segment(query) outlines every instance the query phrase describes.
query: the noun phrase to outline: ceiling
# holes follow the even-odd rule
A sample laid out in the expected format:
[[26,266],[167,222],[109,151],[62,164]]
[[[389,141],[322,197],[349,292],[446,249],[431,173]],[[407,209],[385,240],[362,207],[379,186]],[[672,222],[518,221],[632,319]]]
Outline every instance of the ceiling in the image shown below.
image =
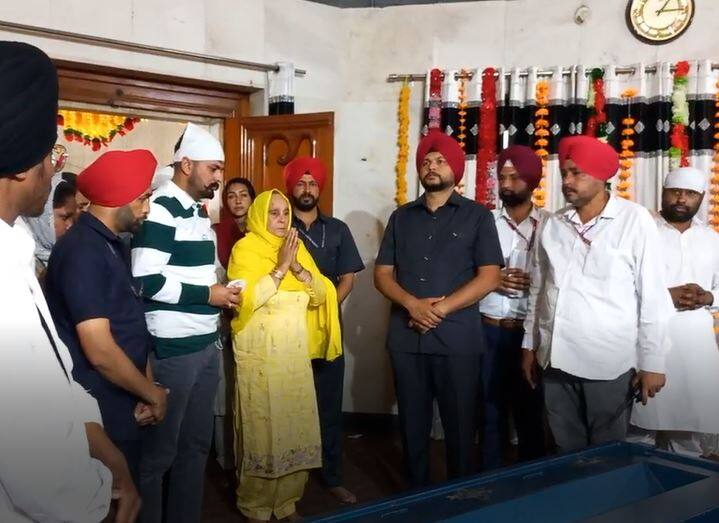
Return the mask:
[[481,0],[307,0],[309,1],[341,8],[381,8],[391,6],[413,5],[426,4],[441,4],[476,1],[483,1]]

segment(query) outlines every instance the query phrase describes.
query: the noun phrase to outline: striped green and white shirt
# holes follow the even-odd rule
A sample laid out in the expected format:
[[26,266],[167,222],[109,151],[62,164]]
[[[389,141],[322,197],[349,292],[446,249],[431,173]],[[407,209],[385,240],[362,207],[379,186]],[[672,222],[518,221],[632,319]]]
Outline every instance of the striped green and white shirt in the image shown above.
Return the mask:
[[168,181],[156,190],[151,200],[149,216],[133,239],[132,250],[132,265],[133,275],[140,280],[146,307],[146,318],[148,329],[154,339],[157,358],[165,358],[199,351],[218,339],[218,309],[209,305],[209,287],[218,282],[215,269],[216,251],[216,238],[209,218],[203,207],[172,181]]

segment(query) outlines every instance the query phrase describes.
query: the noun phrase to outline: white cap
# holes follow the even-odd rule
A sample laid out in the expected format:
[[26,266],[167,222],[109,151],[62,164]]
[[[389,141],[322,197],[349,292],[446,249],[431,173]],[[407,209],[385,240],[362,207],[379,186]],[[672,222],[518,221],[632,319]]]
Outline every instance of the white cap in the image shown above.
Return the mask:
[[665,179],[663,188],[668,189],[682,189],[695,191],[701,193],[705,193],[707,185],[707,176],[701,171],[693,167],[681,167],[669,173]]
[[188,123],[182,136],[180,146],[173,156],[173,162],[179,162],[185,157],[191,160],[198,161],[224,161],[224,152],[222,146],[219,141],[208,132],[200,127],[192,123]]
[[172,165],[166,166],[158,166],[154,174],[151,184],[151,188],[153,191],[168,181],[171,180],[174,174],[174,169]]

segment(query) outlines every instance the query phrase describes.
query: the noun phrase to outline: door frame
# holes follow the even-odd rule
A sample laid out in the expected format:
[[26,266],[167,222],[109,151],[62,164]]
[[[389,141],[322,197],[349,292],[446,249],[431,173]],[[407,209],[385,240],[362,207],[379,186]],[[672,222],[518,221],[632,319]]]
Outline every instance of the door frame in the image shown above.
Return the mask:
[[219,119],[223,119],[223,143],[225,155],[225,180],[240,175],[240,144],[239,119],[250,114],[250,94],[256,90],[248,87],[118,68],[55,59],[58,75],[61,100],[91,104],[110,106],[110,112],[120,112],[124,109],[151,111]]

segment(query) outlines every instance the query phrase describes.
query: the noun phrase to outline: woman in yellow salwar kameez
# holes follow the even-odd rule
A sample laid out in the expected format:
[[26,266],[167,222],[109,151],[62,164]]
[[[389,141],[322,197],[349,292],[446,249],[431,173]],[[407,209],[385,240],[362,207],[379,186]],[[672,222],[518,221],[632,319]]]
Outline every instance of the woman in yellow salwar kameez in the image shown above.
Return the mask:
[[341,339],[336,291],[332,283],[322,275],[291,225],[291,207],[286,197],[277,190],[260,193],[248,211],[248,234],[234,245],[228,268],[229,280],[243,279],[246,283],[242,302],[232,322],[233,346],[237,372],[237,389],[235,399],[236,439],[238,470],[237,507],[251,521],[268,521],[273,516],[291,521],[300,519],[294,504],[301,498],[310,469],[321,466],[321,441],[311,363],[311,358],[322,357],[332,360],[341,354]]

